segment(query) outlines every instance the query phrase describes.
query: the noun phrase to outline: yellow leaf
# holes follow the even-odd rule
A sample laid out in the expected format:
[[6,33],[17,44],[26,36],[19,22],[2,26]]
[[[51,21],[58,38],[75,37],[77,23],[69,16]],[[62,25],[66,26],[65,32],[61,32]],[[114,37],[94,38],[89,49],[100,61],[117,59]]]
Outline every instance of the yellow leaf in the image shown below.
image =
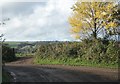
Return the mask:
[[115,27],[116,25],[116,23],[114,22],[110,22],[109,25],[111,27]]
[[96,12],[95,16],[96,14],[96,18],[100,18],[100,12]]

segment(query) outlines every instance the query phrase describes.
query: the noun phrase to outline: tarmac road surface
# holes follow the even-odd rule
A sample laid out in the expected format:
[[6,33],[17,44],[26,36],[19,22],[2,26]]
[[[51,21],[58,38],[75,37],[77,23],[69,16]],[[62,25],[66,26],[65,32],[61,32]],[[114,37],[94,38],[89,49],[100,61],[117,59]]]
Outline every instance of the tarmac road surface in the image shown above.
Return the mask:
[[[6,70],[11,73],[12,77],[11,83],[12,82],[118,82],[118,69],[99,68],[92,67],[80,66],[76,66],[54,65],[38,65],[34,64],[26,63],[26,60],[30,62],[30,59],[32,58],[22,58],[21,60],[17,60],[16,62],[11,63],[7,63],[5,67],[5,71]],[[24,59],[24,63],[23,61]]]
[[74,69],[74,67],[58,65],[47,65],[49,66],[45,65],[21,65],[15,64],[17,65],[6,65],[5,69],[10,72],[13,77],[12,83],[13,82],[110,82],[114,81],[113,82],[118,80],[118,75],[117,71],[113,71],[105,70],[107,71],[97,68],[99,69],[94,69],[92,70],[91,68],[87,67],[88,68],[84,67],[75,67]]

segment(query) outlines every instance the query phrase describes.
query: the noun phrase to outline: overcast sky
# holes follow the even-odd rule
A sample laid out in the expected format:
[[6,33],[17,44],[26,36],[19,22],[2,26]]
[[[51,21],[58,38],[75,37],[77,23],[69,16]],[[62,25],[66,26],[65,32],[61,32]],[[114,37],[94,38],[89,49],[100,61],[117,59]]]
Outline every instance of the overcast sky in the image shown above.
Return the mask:
[[73,10],[70,9],[75,2],[75,0],[47,0],[41,1],[39,0],[39,2],[14,2],[4,3],[4,5],[2,7],[2,17],[3,19],[10,18],[10,20],[8,21],[6,21],[6,25],[5,25],[0,29],[1,33],[4,33],[5,35],[6,40],[11,41],[38,41],[36,40],[43,41],[51,41],[55,40],[62,41],[66,41],[76,40],[71,36],[70,31],[71,26],[68,22],[68,18]]

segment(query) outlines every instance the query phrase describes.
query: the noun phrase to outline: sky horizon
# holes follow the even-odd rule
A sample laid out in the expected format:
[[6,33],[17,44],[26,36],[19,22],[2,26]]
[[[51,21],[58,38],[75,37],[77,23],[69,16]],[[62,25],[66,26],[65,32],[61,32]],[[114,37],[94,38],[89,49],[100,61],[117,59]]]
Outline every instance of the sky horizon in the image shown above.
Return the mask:
[[71,27],[69,23],[68,22],[68,18],[71,14],[72,12],[71,8],[75,2],[75,0],[68,1],[58,0],[47,0],[45,1],[41,0],[41,2],[8,2],[3,4],[2,7],[1,12],[2,10],[2,19],[5,19],[10,18],[10,20],[9,21],[5,21],[6,25],[3,25],[1,29],[1,30],[4,35],[4,39],[5,37],[6,41],[37,41],[35,40],[42,41],[73,41],[77,39],[74,39],[70,33],[70,29]]

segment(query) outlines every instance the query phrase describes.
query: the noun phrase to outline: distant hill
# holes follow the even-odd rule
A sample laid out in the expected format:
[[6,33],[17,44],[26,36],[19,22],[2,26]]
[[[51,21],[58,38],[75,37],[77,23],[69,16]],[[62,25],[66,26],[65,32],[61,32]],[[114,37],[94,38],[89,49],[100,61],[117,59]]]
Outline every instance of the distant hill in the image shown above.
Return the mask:
[[33,44],[33,42],[30,42],[26,41],[28,42],[18,41],[6,41],[5,44],[7,44],[12,48],[18,48],[19,45],[21,45],[25,46],[31,44]]
[[6,41],[5,44],[8,44],[11,48],[15,48],[27,46],[27,45],[31,46],[35,46],[36,44],[36,46],[41,45],[51,44],[63,42],[70,42],[68,41]]

